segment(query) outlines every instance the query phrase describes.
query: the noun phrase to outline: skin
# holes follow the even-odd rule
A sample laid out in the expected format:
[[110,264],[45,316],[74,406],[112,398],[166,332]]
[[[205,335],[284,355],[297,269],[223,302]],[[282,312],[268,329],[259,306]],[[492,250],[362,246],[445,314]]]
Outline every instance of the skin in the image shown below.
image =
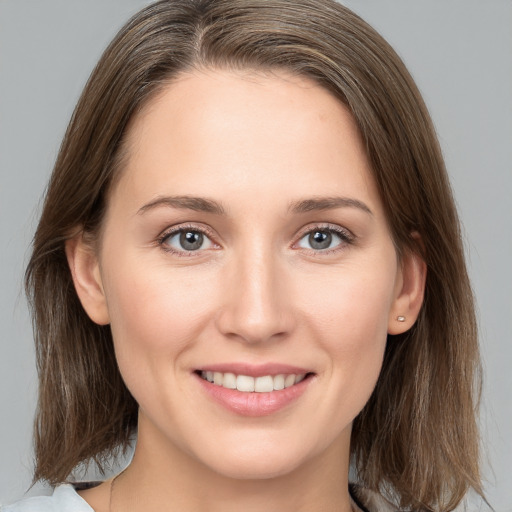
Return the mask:
[[[371,395],[380,371],[387,335],[406,331],[416,320],[423,296],[425,266],[417,256],[409,254],[398,260],[381,202],[355,122],[345,107],[325,90],[309,80],[280,73],[233,72],[210,70],[183,75],[162,91],[132,123],[128,135],[129,159],[110,196],[98,248],[77,237],[67,243],[67,253],[77,292],[91,319],[100,324],[111,324],[118,363],[125,382],[139,404],[139,436],[132,465],[116,480],[112,510],[149,511],[349,511],[350,502],[347,490],[351,425]],[[282,363],[304,367],[314,374],[302,396],[285,408],[267,416],[243,417],[215,403],[202,389],[193,370],[205,365],[225,362]],[[166,196],[195,196],[217,202],[225,212],[221,214],[161,204],[151,207],[146,206]],[[197,252],[180,252],[178,237],[164,238],[167,229],[180,227],[207,232],[206,242]],[[109,510],[110,481],[81,494],[97,512]],[[350,198],[349,204],[307,211],[290,208],[304,200],[335,197]],[[309,232],[341,230],[342,236],[333,235],[331,249],[319,250],[311,247]]]

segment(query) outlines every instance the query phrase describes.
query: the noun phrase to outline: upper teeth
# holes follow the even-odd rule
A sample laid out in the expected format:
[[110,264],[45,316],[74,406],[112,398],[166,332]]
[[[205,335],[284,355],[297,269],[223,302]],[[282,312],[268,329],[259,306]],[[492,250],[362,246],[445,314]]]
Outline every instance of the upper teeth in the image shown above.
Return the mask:
[[243,392],[270,392],[276,390],[282,390],[302,381],[305,377],[305,374],[281,374],[273,376],[269,375],[257,377],[253,377],[244,375],[236,375],[232,373],[226,373],[207,371],[201,371],[201,377],[210,382],[228,389],[236,389]]

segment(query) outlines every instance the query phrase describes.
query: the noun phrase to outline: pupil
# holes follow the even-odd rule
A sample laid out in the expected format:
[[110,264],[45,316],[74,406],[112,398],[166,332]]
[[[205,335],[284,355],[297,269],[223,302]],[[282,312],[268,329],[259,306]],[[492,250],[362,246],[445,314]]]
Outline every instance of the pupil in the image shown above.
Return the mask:
[[313,249],[321,250],[326,249],[330,246],[332,241],[332,237],[331,233],[323,231],[317,231],[310,234],[309,237],[309,243]]
[[193,251],[199,249],[202,245],[203,241],[203,237],[202,233],[189,231],[181,233],[180,238],[180,245],[186,250]]

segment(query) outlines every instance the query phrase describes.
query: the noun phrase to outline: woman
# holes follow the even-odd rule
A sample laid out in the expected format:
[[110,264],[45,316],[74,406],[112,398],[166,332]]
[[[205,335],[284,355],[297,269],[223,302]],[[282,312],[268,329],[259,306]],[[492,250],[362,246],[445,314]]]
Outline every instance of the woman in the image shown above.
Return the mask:
[[[88,83],[72,119],[52,176],[27,273],[27,288],[33,301],[40,376],[40,398],[36,429],[36,479],[62,484],[76,465],[91,458],[100,463],[138,434],[133,462],[119,476],[87,489],[60,484],[52,498],[23,502],[5,510],[107,510],[365,510],[453,510],[470,487],[481,493],[474,411],[478,354],[473,306],[463,258],[456,212],[431,122],[416,87],[396,54],[373,30],[348,10],[331,1],[187,1],[161,1],[143,10],[126,25],[106,51]],[[356,468],[358,486],[349,488],[349,462]]]

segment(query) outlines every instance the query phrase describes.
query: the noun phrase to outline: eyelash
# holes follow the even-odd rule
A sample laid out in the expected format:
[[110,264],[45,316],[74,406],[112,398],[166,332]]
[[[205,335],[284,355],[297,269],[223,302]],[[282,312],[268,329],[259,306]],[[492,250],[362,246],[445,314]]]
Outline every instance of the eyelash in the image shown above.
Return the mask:
[[[309,226],[298,234],[297,240],[292,244],[292,248],[296,248],[299,242],[305,237],[317,231],[326,232],[336,235],[340,238],[341,243],[332,248],[320,250],[302,248],[307,251],[317,256],[335,253],[341,250],[348,245],[354,244],[356,237],[348,230],[332,224],[316,224],[318,225]],[[171,253],[179,257],[194,257],[201,254],[201,250],[192,251],[182,250],[175,250],[165,243],[168,239],[177,234],[188,231],[200,233],[208,238],[213,245],[217,245],[214,241],[214,236],[212,231],[204,227],[190,224],[176,226],[163,232],[156,240],[157,244],[166,252]]]
[[309,226],[298,234],[297,240],[292,247],[297,246],[299,242],[307,236],[317,231],[330,233],[338,236],[341,241],[336,247],[320,250],[302,248],[315,256],[324,256],[324,255],[336,253],[345,249],[346,247],[355,243],[356,239],[355,235],[347,229],[336,225],[321,223],[311,226]]
[[165,231],[157,238],[156,242],[164,251],[180,257],[194,257],[199,255],[203,251],[198,250],[194,251],[181,250],[179,251],[172,248],[164,242],[174,235],[187,231],[200,233],[209,239],[213,245],[218,245],[213,241],[214,237],[213,232],[205,227],[189,224],[177,226]]

